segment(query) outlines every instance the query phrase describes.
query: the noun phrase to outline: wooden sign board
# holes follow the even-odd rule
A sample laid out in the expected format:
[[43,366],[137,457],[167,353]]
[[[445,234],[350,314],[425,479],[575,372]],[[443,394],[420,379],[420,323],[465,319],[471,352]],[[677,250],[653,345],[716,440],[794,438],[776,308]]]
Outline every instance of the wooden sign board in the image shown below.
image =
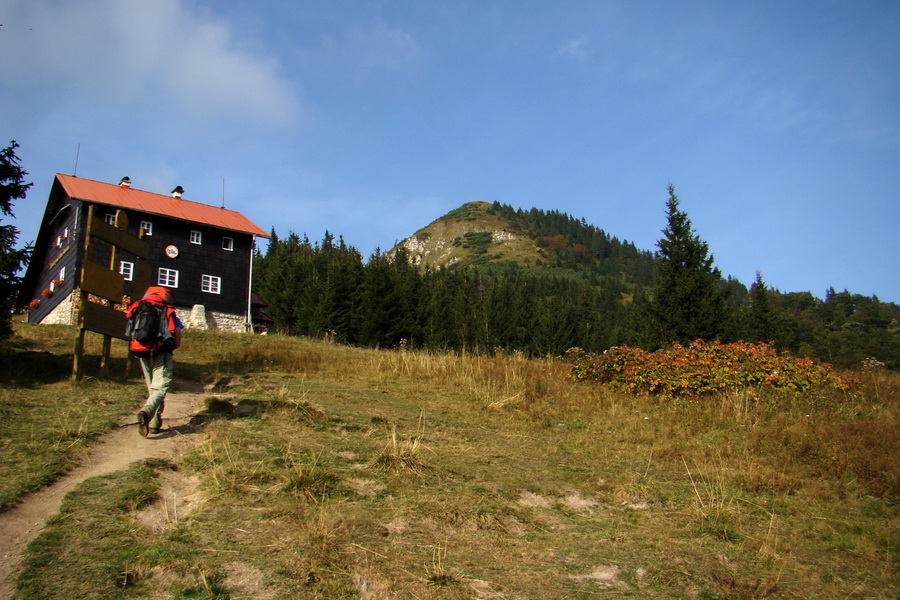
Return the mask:
[[125,331],[127,320],[124,313],[114,308],[91,302],[86,302],[83,307],[83,329],[119,339],[125,340]]
[[102,267],[89,261],[85,261],[83,266],[81,287],[83,291],[117,303],[122,302],[124,291],[124,277],[120,274],[107,268]]
[[152,269],[149,264],[143,260],[135,260],[133,267],[131,288],[132,298],[140,297],[146,289],[150,286]]
[[90,235],[97,238],[105,241],[120,249],[128,252],[143,260],[147,259],[150,251],[148,242],[113,226],[95,217],[91,222]]

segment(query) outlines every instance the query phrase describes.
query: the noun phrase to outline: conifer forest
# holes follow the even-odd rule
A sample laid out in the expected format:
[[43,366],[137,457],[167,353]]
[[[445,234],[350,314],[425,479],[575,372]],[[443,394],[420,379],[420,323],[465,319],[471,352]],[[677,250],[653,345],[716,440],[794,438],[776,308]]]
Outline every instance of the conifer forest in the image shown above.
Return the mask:
[[589,353],[623,345],[653,350],[674,341],[708,340],[773,342],[778,351],[821,360],[837,367],[857,369],[868,362],[900,369],[900,306],[871,297],[830,289],[823,300],[808,292],[782,293],[767,287],[760,273],[749,289],[735,278],[723,278],[714,266],[706,244],[692,231],[687,215],[680,211],[674,189],[669,188],[668,225],[655,253],[641,250],[569,215],[533,209],[524,212],[495,202],[488,210],[536,242],[546,259],[529,264],[485,260],[483,248],[469,264],[421,268],[412,264],[402,245],[388,253],[377,250],[366,260],[356,248],[327,232],[321,241],[313,242],[292,232],[281,238],[274,230],[267,250],[255,256],[256,290],[270,304],[266,311],[280,331],[372,347],[407,347],[477,352],[520,352],[534,356],[556,356],[575,346]]

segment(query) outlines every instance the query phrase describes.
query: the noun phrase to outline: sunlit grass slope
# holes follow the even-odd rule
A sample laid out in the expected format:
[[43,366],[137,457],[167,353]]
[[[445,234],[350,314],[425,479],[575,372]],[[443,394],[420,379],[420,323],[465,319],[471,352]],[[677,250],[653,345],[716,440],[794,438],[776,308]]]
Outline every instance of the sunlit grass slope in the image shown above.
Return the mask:
[[[20,582],[21,598],[591,598],[606,594],[632,598],[893,598],[898,588],[899,549],[897,375],[872,372],[848,391],[811,389],[801,393],[763,389],[730,391],[698,403],[633,396],[603,385],[570,381],[566,362],[509,355],[481,356],[351,348],[308,339],[187,332],[178,373],[229,392],[210,401],[260,405],[252,416],[217,420],[206,427],[187,456],[164,463],[148,463],[100,481],[88,481],[68,499],[62,514],[32,546]],[[190,496],[192,508],[148,525],[144,514],[175,495]],[[51,339],[32,337],[29,352],[57,343]],[[21,392],[18,382],[3,394],[4,407]],[[28,384],[36,392],[62,382],[34,381]],[[174,477],[191,485],[166,489]],[[48,403],[56,391],[39,396]]]

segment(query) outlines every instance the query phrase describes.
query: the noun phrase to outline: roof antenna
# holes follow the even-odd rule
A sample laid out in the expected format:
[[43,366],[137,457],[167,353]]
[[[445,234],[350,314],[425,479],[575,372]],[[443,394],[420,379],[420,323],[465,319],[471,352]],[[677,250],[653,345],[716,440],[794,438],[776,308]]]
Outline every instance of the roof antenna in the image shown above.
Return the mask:
[[77,146],[76,154],[75,165],[73,173],[73,177],[77,177],[77,170],[80,152],[80,143],[78,143]]
[[222,183],[222,201],[221,208],[225,209],[225,178],[223,178]]

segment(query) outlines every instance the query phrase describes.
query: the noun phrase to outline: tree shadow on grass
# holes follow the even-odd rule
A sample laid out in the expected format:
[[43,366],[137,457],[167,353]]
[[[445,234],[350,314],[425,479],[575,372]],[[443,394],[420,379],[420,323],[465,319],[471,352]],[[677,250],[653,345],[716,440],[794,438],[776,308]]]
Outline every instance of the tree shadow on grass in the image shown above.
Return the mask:
[[32,387],[36,385],[59,382],[71,378],[73,361],[72,355],[62,355],[40,350],[25,350],[13,349],[0,352],[0,383],[5,387]]
[[[18,344],[17,347],[0,350],[0,386],[7,388],[28,388],[71,380],[73,375],[74,357],[73,353],[56,353],[43,350],[26,348],[26,344]],[[82,360],[82,379],[101,379],[107,381],[124,382],[142,376],[139,362],[136,358],[110,357],[106,376],[102,376],[101,360],[100,356],[86,354]]]

